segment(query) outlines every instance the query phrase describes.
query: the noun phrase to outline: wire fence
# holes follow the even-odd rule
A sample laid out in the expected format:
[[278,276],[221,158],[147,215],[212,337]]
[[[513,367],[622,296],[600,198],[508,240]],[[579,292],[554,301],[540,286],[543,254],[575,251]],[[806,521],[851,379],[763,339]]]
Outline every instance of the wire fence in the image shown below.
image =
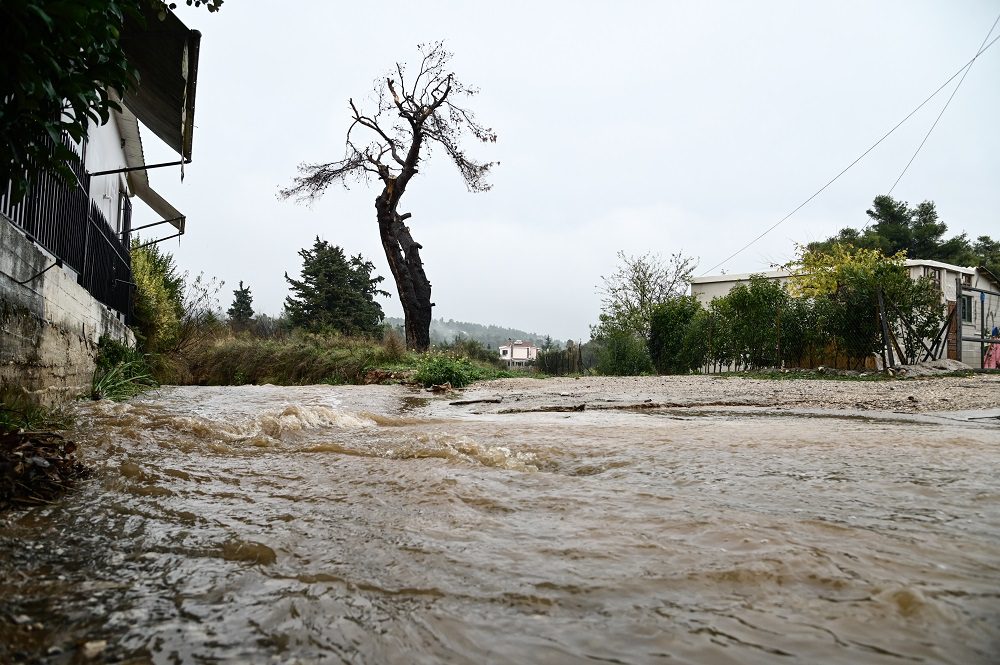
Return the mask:
[[594,343],[582,344],[569,340],[565,349],[556,349],[545,351],[539,351],[533,365],[536,371],[552,376],[559,376],[585,374],[592,371],[597,365],[599,349]]

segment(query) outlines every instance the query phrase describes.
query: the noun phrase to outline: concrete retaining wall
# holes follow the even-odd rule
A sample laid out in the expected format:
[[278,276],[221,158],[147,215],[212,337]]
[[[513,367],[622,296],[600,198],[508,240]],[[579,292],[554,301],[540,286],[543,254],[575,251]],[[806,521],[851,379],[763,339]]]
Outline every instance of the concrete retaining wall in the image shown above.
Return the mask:
[[[93,298],[77,281],[75,272],[68,268],[55,266],[41,273],[55,262],[55,258],[28,240],[22,231],[0,214],[0,396],[12,390],[25,395],[32,401],[45,405],[53,405],[88,392],[91,384],[98,340],[103,334],[134,345],[134,336],[121,319],[120,315]],[[17,282],[31,280],[22,285]]]

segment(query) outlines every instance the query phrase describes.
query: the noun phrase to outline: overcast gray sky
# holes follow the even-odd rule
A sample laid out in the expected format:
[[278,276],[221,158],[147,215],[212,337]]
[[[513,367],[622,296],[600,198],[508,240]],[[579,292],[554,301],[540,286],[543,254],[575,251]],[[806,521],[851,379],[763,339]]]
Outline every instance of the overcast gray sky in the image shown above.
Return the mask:
[[[371,259],[394,292],[373,215],[376,186],[333,187],[312,209],[275,198],[301,161],[332,161],[341,158],[350,97],[367,102],[374,80],[399,61],[415,65],[416,44],[445,39],[457,78],[482,90],[471,106],[500,135],[497,145],[469,145],[475,157],[499,161],[490,193],[469,194],[453,165],[439,152],[427,162],[402,201],[434,289],[435,317],[507,325],[560,338],[587,339],[601,309],[597,286],[615,268],[616,252],[681,252],[698,258],[700,275],[788,213],[864,151],[973,56],[1000,12],[1000,1],[661,2],[332,2],[228,0],[218,15],[182,6],[177,12],[186,24],[203,32],[192,163],[182,184],[175,168],[150,172],[152,184],[189,217],[186,236],[163,244],[182,268],[226,280],[220,299],[227,308],[239,279],[251,286],[256,311],[278,315],[287,292],[284,271],[295,276],[301,265],[297,252],[318,236]],[[1000,43],[979,58],[894,196],[912,202],[934,200],[951,233],[1000,236]],[[888,191],[950,94],[951,86],[835,184],[760,242],[722,266],[728,272],[756,272],[793,258],[796,244],[824,238],[845,226],[863,227],[872,198]],[[149,163],[173,158],[148,131],[144,145]],[[382,303],[387,315],[402,314],[396,297]],[[140,209],[136,226],[153,216]]]

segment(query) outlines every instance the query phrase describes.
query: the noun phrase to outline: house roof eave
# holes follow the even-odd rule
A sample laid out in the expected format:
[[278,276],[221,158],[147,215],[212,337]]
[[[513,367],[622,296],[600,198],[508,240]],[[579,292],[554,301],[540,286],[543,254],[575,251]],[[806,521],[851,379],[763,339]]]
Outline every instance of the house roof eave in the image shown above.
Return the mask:
[[930,259],[906,259],[903,266],[910,267],[930,267],[948,270],[952,272],[956,272],[966,274],[973,274],[976,269],[972,267],[961,266]]
[[121,45],[129,62],[138,72],[137,86],[126,94],[124,103],[142,123],[187,161],[191,160],[193,141],[194,115],[201,33],[187,28],[172,11],[166,10],[161,19],[156,7],[146,4],[141,18],[128,14],[122,32]]
[[741,273],[714,275],[707,275],[696,277],[691,279],[691,284],[703,284],[734,281],[749,281],[752,276],[759,275],[769,279],[776,279],[792,277],[794,273],[778,270],[780,271],[761,271],[749,273]]
[[145,166],[145,162],[138,121],[136,117],[126,106],[122,111],[114,114],[116,123],[122,138],[124,155],[127,167],[137,169],[128,172],[126,176],[130,191],[138,197],[165,221],[167,221],[181,233],[185,232],[186,217],[181,213],[150,186],[147,170],[141,167]]

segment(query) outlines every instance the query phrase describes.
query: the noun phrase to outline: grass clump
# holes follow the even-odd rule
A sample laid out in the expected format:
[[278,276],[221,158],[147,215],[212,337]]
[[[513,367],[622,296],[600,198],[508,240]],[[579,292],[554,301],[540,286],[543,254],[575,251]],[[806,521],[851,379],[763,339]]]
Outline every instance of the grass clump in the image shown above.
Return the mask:
[[484,377],[484,370],[467,358],[437,353],[427,353],[420,362],[415,377],[417,381],[425,386],[450,384],[453,388],[460,388]]
[[0,395],[0,433],[23,431],[56,430],[64,430],[72,426],[72,420],[64,410],[58,407],[54,408],[42,407],[14,394],[13,391],[5,390]]
[[0,511],[51,502],[77,480],[89,474],[89,469],[76,459],[76,445],[62,436],[57,430],[63,430],[71,426],[71,420],[63,410],[43,408],[5,390],[0,396]]
[[450,384],[454,388],[462,388],[476,381],[498,378],[506,378],[514,376],[511,372],[500,369],[489,363],[472,360],[466,357],[447,353],[428,352],[420,359],[415,377],[416,381],[426,386]]
[[158,387],[144,355],[136,349],[109,337],[102,337],[99,341],[97,359],[92,381],[91,398],[95,400],[108,399],[115,401],[122,401],[135,396],[148,389]]

